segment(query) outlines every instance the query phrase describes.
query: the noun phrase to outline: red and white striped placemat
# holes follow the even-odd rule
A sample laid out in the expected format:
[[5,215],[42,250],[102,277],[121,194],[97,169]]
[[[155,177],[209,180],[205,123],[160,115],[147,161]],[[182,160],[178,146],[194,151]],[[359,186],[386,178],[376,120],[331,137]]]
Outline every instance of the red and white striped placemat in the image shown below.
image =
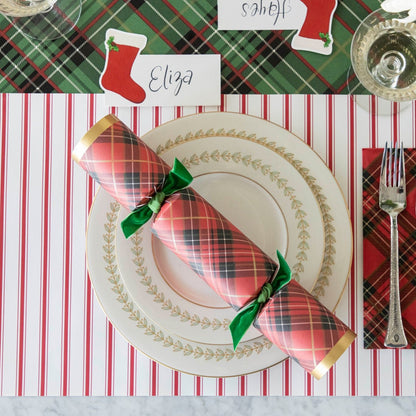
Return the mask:
[[[107,320],[95,297],[88,278],[85,255],[85,233],[89,209],[95,195],[95,184],[71,160],[71,152],[75,144],[94,123],[112,110],[137,133],[142,135],[157,125],[184,115],[219,109],[202,107],[174,108],[108,109],[102,95],[0,95],[1,156],[0,175],[0,346],[0,394],[5,395],[334,395],[415,395],[415,351],[364,350],[362,344],[362,287],[361,148],[382,146],[387,138],[400,138],[406,147],[416,147],[416,105],[410,106],[397,115],[375,117],[358,107],[352,98],[344,96],[253,96],[224,96],[220,110],[247,113],[276,122],[299,136],[319,154],[336,176],[343,191],[353,219],[354,255],[350,279],[336,314],[358,333],[358,340],[321,381],[316,381],[291,360],[267,370],[246,376],[222,379],[196,377],[176,372],[151,361],[128,344]],[[369,97],[370,105],[377,106],[377,100]]]

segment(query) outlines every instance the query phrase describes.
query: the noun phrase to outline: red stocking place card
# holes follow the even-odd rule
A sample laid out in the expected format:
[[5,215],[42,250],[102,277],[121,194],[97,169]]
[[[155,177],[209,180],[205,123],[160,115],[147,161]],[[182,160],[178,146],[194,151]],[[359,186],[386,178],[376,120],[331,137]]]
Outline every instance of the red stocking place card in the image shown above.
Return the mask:
[[100,79],[100,86],[105,91],[106,105],[113,106],[191,106],[198,105],[215,106],[220,105],[221,64],[220,55],[216,54],[202,55],[142,55],[141,53],[145,47],[147,39],[144,35],[109,29],[106,33],[106,64]]
[[333,41],[331,33],[332,18],[337,6],[337,0],[218,0],[218,29],[223,30],[280,30],[297,29],[297,33],[293,37],[291,45],[293,49],[304,50],[327,55],[331,54]]

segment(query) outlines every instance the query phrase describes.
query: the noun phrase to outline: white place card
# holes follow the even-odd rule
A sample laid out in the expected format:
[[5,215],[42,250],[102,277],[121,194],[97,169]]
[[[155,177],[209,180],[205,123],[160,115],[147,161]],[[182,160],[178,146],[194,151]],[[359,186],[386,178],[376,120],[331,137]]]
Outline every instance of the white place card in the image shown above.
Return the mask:
[[301,0],[218,0],[218,30],[273,30],[292,29],[299,28],[302,24],[306,16],[307,8]]
[[144,90],[145,96],[143,102],[137,103],[130,101],[118,93],[105,89],[105,101],[107,106],[193,106],[197,105],[212,106],[220,106],[221,98],[221,58],[220,54],[200,55],[143,55],[139,54],[136,58],[132,66],[130,74],[130,79]]
[[296,33],[292,38],[291,45],[293,49],[305,50],[327,55],[332,52],[333,39],[331,33],[332,20],[337,4],[337,0],[222,0],[218,0],[218,30],[286,30],[297,29]]

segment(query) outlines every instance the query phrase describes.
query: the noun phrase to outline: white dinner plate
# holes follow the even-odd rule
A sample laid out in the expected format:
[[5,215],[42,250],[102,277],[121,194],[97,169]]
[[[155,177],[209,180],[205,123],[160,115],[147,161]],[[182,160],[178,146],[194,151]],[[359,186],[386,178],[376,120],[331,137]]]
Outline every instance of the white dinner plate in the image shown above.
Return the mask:
[[[192,186],[270,256],[276,258],[275,250],[279,249],[285,256],[296,279],[330,309],[334,309],[343,291],[349,271],[352,252],[352,239],[350,221],[343,196],[331,173],[316,153],[297,137],[281,127],[261,119],[235,113],[207,113],[178,119],[163,125],[146,134],[143,138],[167,163],[172,164],[175,157],[183,162],[195,178]],[[261,370],[281,361],[287,357],[255,329],[250,329],[237,349],[233,351],[228,324],[236,313],[184,264],[151,235],[151,225],[147,224],[127,241],[121,233],[119,223],[128,213],[107,194],[100,189],[92,207],[87,235],[88,265],[93,286],[105,312],[116,328],[138,349],[153,359],[174,369],[203,376],[234,376]]]

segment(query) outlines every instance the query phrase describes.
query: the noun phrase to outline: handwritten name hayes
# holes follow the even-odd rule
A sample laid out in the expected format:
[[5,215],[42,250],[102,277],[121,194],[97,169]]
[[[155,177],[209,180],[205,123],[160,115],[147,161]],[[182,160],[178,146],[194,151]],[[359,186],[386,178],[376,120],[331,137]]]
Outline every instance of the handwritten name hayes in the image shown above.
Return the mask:
[[252,17],[261,16],[268,16],[274,19],[273,23],[275,26],[279,19],[280,18],[285,18],[285,15],[291,11],[290,0],[271,0],[265,1],[262,0],[258,1],[249,1],[242,3],[241,8],[241,15],[248,18]]

